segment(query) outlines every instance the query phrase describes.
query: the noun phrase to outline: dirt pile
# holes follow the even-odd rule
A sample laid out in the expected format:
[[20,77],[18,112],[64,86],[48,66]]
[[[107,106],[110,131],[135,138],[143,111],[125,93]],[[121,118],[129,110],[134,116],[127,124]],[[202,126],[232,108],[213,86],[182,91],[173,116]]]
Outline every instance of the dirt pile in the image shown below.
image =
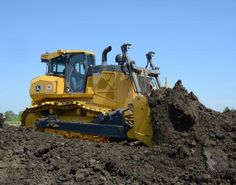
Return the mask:
[[71,140],[65,139],[60,136],[37,132],[32,129],[21,127],[12,127],[4,125],[0,130],[0,184],[61,184],[65,185],[76,184],[236,184],[236,111],[232,111],[224,114],[211,110],[207,108],[199,102],[197,97],[192,93],[188,93],[179,80],[173,89],[163,89],[152,93],[149,102],[151,107],[153,128],[155,132],[153,139],[154,146],[150,147],[145,146],[139,143],[123,141],[121,142],[99,143],[75,139]]
[[153,93],[149,99],[152,115],[152,120],[154,132],[153,142],[162,152],[163,158],[168,159],[166,171],[165,173],[169,173],[169,177],[176,176],[176,182],[184,183],[188,182],[199,184],[205,183],[216,184],[222,183],[225,184],[236,184],[236,177],[235,179],[236,170],[236,111],[231,111],[223,114],[207,108],[202,104],[199,101],[196,95],[192,92],[188,93],[186,89],[183,86],[181,81],[178,81],[175,85],[173,89],[162,89]]
[[38,184],[42,185],[49,184],[62,184],[66,185],[73,184],[155,184],[155,182],[165,182],[165,176],[161,180],[158,176],[162,174],[157,167],[156,159],[159,154],[154,149],[144,146],[139,146],[134,143],[121,142],[103,143],[95,143],[91,141],[79,140],[70,140],[62,138],[60,136],[37,132],[31,129],[12,127],[5,127],[0,129],[0,184]]
[[2,127],[5,121],[5,118],[3,114],[1,112],[0,115],[0,127]]

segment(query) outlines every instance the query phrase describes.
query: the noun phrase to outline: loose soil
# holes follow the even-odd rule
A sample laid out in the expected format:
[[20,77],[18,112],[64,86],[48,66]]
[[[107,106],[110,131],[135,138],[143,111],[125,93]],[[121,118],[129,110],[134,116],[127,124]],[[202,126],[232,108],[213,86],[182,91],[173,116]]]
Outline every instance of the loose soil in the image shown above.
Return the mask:
[[172,89],[162,89],[158,91],[154,91],[148,99],[151,109],[151,115],[154,133],[152,147],[148,147],[136,142],[125,141],[101,143],[76,139],[71,140],[63,138],[57,135],[37,132],[31,128],[9,126],[5,125],[0,129],[0,184],[27,184],[31,185],[60,184],[66,185],[79,184],[193,184],[236,184],[236,111],[230,111],[226,113],[222,113],[214,111],[205,107],[192,92],[188,93],[179,80]]

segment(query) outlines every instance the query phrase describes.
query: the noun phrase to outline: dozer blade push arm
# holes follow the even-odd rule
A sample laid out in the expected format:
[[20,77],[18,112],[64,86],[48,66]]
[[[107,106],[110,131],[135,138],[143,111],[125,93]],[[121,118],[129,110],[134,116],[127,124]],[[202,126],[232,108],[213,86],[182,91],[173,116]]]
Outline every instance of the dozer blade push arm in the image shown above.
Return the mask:
[[131,44],[125,43],[121,46],[122,53],[123,59],[122,57],[123,64],[126,64],[128,71],[129,75],[134,86],[135,91],[140,95],[141,94],[141,90],[136,73],[133,71],[132,67],[132,63],[128,55],[128,50],[131,46]]
[[41,119],[37,120],[36,124],[36,128],[41,129],[52,129],[60,131],[64,131],[69,133],[72,132],[78,132],[83,134],[87,134],[97,136],[103,136],[115,138],[127,138],[127,133],[130,128],[130,127],[125,121],[123,114],[124,110],[119,109],[118,110],[99,115],[90,122],[88,123],[82,122],[60,121],[58,120],[54,117],[47,119]]

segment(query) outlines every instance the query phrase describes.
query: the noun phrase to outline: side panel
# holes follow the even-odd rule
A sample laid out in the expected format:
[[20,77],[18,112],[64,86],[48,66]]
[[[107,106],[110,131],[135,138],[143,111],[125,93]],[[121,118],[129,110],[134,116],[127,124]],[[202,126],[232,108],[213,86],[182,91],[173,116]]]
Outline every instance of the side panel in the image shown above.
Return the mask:
[[133,103],[133,98],[137,96],[138,95],[134,92],[133,85],[131,83],[130,79],[127,77],[126,77],[124,73],[117,73],[117,77],[116,86],[117,87],[116,92],[117,92],[116,94],[117,96],[116,97],[117,101],[116,108],[124,107],[128,107],[128,103],[129,104]]
[[31,81],[30,91],[30,95],[32,99],[33,102],[37,102],[42,100],[48,97],[56,95],[62,95],[64,92],[64,77],[59,77],[43,75],[36,78]]
[[131,103],[132,103],[133,98],[137,94],[135,94],[131,83],[129,79],[125,77],[124,73],[121,72],[103,71],[100,73],[94,73],[93,76],[89,76],[87,80],[86,94],[87,93],[93,93],[93,103],[104,106],[109,107],[113,109],[116,109],[129,106],[127,105]]

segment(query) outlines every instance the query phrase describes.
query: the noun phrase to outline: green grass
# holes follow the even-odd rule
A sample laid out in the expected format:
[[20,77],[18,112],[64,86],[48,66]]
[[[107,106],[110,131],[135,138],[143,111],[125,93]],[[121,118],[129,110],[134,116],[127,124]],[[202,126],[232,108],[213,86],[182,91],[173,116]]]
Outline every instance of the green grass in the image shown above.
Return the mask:
[[5,124],[14,125],[15,126],[19,126],[20,125],[20,121],[5,121]]

